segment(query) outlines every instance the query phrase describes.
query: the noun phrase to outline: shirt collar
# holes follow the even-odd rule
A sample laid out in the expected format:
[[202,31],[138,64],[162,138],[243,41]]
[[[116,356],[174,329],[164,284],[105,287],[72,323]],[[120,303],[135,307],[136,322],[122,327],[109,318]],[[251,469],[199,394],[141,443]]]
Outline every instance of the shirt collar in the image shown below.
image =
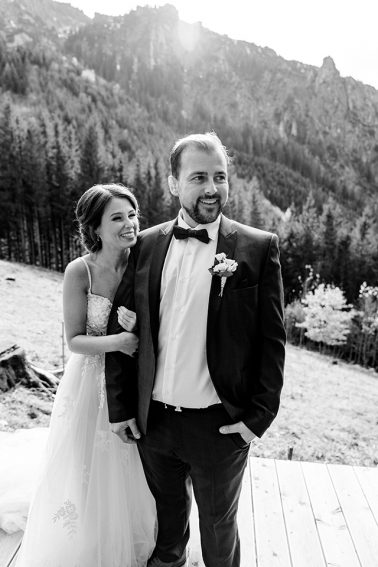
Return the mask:
[[218,234],[221,218],[220,214],[215,221],[211,223],[203,224],[198,224],[194,228],[189,226],[184,220],[182,216],[182,211],[180,210],[178,217],[178,225],[183,228],[195,230],[206,229],[208,233],[209,238],[212,240],[216,240]]

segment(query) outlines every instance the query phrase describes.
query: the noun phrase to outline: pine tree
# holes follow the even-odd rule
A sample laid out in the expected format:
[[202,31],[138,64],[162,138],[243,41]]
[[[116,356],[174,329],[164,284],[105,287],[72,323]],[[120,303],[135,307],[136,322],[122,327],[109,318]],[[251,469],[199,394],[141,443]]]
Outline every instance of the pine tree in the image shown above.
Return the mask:
[[81,183],[83,191],[94,185],[102,182],[104,169],[104,149],[102,139],[102,134],[98,120],[92,120],[88,125],[85,132],[82,146],[82,150],[80,163],[81,173]]
[[38,213],[38,221],[40,237],[41,257],[41,262],[44,267],[52,268],[53,264],[53,255],[55,246],[53,233],[50,192],[50,188],[55,182],[53,146],[53,124],[50,116],[47,112],[39,116],[39,127],[41,147],[41,153],[44,170],[42,178],[43,185],[41,187],[41,196]]
[[314,198],[311,191],[303,207],[302,211],[298,216],[298,238],[304,265],[315,266],[317,271],[319,270],[318,262],[320,242],[319,241],[319,220]]
[[56,237],[56,269],[63,271],[69,259],[69,243],[66,231],[66,226],[68,219],[68,211],[70,211],[71,183],[71,176],[69,172],[69,154],[63,130],[63,125],[57,121],[54,123],[54,157],[55,183],[50,190],[51,208]]
[[142,168],[141,163],[139,158],[137,158],[135,166],[135,171],[134,176],[133,187],[134,193],[139,205],[140,211],[140,224],[142,229],[147,228],[148,224],[148,204],[149,206],[148,197],[148,193],[145,176],[142,172]]
[[15,189],[17,181],[17,172],[15,152],[14,127],[13,114],[11,105],[8,100],[0,111],[0,199],[1,203],[0,212],[0,238],[2,242],[1,252],[3,256],[10,260],[19,258],[16,250],[15,229],[16,208]]
[[351,235],[347,233],[339,236],[335,258],[335,262],[334,271],[336,284],[340,286],[346,294],[347,300],[353,301],[353,293],[355,274],[353,263],[351,261],[351,252],[350,248],[351,242]]
[[2,85],[4,90],[8,90],[16,93],[18,89],[19,77],[16,70],[15,66],[12,61],[8,61],[5,65],[2,75]]
[[24,174],[24,170],[26,163],[24,152],[25,140],[25,134],[21,126],[19,118],[16,116],[14,124],[14,139],[15,159],[17,175],[14,190],[16,217],[16,236],[18,244],[19,254],[19,260],[25,263],[29,262],[30,254],[30,243],[28,237],[28,221],[29,211],[32,201],[32,197],[28,191],[30,183]]
[[154,164],[154,174],[148,195],[149,195],[149,204],[148,208],[149,212],[149,226],[152,226],[161,223],[169,218],[169,212],[167,209],[164,189],[162,185],[162,180],[159,165],[159,161],[156,157]]
[[325,207],[322,219],[323,223],[321,250],[322,256],[320,262],[320,272],[323,279],[328,283],[334,283],[335,280],[334,275],[334,265],[336,256],[337,244],[337,232],[335,226],[335,219],[331,207],[331,203]]
[[30,248],[30,261],[32,264],[43,265],[42,238],[42,226],[41,221],[46,200],[46,167],[40,130],[37,124],[30,123],[25,136],[24,146],[23,183],[29,199],[28,208],[28,229]]

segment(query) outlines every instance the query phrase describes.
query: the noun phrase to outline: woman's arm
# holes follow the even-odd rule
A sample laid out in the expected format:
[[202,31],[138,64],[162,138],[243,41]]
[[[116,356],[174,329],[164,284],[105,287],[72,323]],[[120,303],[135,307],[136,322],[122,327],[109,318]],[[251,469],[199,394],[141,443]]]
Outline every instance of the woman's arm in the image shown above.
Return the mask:
[[131,333],[125,332],[114,335],[98,336],[86,336],[87,305],[88,275],[84,263],[78,259],[72,262],[67,266],[64,277],[63,290],[63,306],[65,329],[66,337],[69,349],[75,353],[86,354],[90,355],[116,351],[122,352],[131,356],[135,353],[138,345],[138,340],[136,336]]

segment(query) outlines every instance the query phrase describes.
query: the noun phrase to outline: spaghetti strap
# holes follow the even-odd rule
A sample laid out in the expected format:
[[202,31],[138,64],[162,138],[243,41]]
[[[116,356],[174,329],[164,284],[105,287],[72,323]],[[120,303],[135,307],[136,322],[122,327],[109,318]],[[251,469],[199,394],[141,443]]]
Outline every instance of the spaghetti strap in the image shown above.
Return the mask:
[[84,263],[86,267],[88,275],[89,283],[89,292],[92,293],[92,282],[90,269],[88,264],[84,258],[85,257],[80,257],[80,258]]

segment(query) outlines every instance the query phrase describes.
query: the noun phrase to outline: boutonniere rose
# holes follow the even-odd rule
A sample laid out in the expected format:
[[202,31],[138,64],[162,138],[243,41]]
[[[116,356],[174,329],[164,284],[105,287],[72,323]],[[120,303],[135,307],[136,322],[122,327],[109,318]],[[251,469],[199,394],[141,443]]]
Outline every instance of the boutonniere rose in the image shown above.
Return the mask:
[[222,297],[224,288],[227,278],[231,277],[237,268],[238,264],[234,259],[228,259],[226,253],[220,253],[216,255],[214,264],[209,270],[212,276],[217,276],[221,278],[221,288],[219,296]]

